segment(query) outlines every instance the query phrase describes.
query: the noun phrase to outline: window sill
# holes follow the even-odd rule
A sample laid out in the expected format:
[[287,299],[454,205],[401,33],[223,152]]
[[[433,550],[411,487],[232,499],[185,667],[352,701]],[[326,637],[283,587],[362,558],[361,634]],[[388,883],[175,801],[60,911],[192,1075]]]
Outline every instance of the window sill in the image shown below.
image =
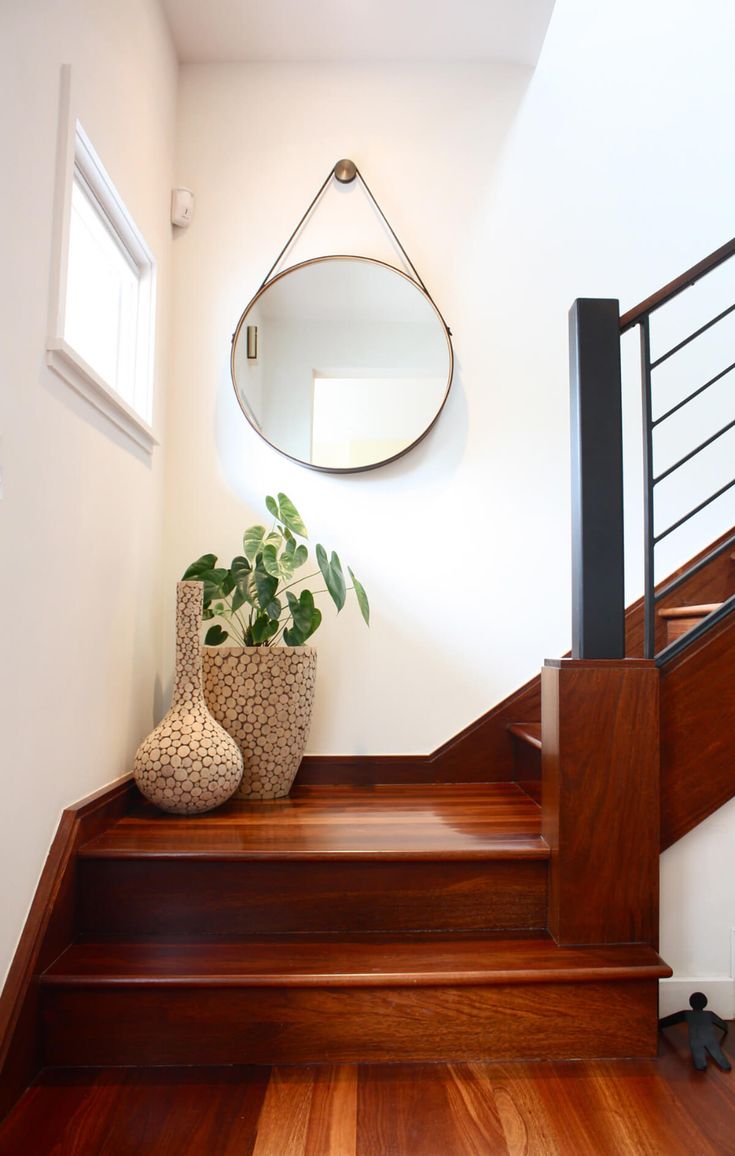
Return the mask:
[[120,429],[138,446],[150,454],[158,443],[153,430],[128,404],[113,391],[75,351],[67,342],[60,338],[50,338],[47,343],[47,363],[49,367]]

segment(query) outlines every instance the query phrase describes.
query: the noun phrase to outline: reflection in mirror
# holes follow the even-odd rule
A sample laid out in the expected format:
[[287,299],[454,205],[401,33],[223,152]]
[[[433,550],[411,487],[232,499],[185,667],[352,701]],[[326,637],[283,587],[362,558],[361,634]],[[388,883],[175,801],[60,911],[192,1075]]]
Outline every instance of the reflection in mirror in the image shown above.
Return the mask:
[[325,257],[293,267],[267,283],[242,315],[233,339],[232,372],[237,397],[250,423],[278,450],[306,464],[325,470],[362,470],[399,456],[421,439],[436,419],[446,399],[452,376],[452,350],[447,328],[432,301],[417,283],[397,269],[371,259],[355,257]]

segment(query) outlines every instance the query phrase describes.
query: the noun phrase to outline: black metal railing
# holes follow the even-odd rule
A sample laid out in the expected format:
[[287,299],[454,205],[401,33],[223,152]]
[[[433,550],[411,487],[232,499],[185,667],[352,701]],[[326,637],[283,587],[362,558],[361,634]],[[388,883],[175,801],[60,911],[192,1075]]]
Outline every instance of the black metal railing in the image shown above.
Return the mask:
[[688,288],[692,287],[735,255],[735,238],[620,319],[620,335],[639,327],[642,395],[644,492],[643,509],[644,531],[644,657],[664,661],[711,627],[735,607],[735,596],[656,656],[655,645],[657,608],[661,601],[735,543],[735,535],[720,544],[703,558],[680,572],[674,579],[657,589],[655,575],[655,550],[660,543],[735,486],[735,476],[657,533],[655,527],[655,499],[657,486],[735,427],[735,419],[727,422],[665,469],[657,473],[654,458],[654,431],[734,369],[735,360],[657,416],[653,417],[653,376],[656,370],[735,311],[735,304],[730,305],[656,358],[651,357],[650,321],[652,314]]
[[572,433],[572,656],[581,659],[615,659],[625,656],[625,616],[623,582],[623,502],[620,346],[622,334],[639,328],[642,393],[644,492],[644,656],[661,664],[735,609],[734,595],[692,629],[656,655],[656,613],[660,602],[735,544],[735,533],[656,589],[655,566],[656,546],[735,486],[735,476],[657,533],[654,515],[657,486],[735,427],[733,418],[657,474],[654,458],[654,431],[734,369],[735,360],[657,415],[653,413],[653,376],[658,369],[735,311],[733,303],[657,357],[651,356],[651,316],[735,255],[735,238],[621,317],[616,299],[577,299],[570,312],[570,361]]

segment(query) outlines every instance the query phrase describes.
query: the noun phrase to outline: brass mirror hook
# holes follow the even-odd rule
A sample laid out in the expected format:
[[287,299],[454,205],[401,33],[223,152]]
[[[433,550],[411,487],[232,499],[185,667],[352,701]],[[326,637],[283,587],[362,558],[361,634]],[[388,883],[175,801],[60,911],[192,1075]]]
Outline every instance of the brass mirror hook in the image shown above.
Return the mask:
[[357,177],[357,167],[353,161],[344,157],[336,163],[333,170],[334,176],[340,183],[347,184],[351,183]]

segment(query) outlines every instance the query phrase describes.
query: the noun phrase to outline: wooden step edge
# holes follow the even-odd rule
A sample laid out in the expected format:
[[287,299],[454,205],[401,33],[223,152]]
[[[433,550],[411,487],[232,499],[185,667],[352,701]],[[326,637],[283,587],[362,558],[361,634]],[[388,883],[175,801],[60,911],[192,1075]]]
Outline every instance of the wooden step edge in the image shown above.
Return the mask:
[[[381,968],[342,970],[286,968],[218,969],[214,957],[207,963],[207,952],[202,953],[197,966],[186,966],[187,960],[179,958],[179,970],[175,972],[145,964],[145,956],[136,963],[135,952],[125,951],[127,966],[116,966],[111,958],[106,970],[83,970],[85,956],[77,944],[66,951],[38,981],[45,988],[325,988],[485,986],[563,983],[590,983],[653,980],[671,977],[672,971],[653,950],[642,947],[633,961],[622,951],[616,963],[614,949],[602,949],[608,961],[600,960],[601,949],[557,949],[547,960],[523,963],[523,940],[518,942],[519,963],[492,965],[493,943],[489,944],[487,966],[462,966],[461,956],[456,966]],[[95,944],[87,945],[93,952]]]
[[541,730],[541,722],[536,723],[511,723],[507,725],[508,732],[514,737],[541,751],[542,747]]
[[658,616],[665,620],[671,620],[691,618],[703,618],[721,608],[722,603],[713,603],[688,606],[669,607],[658,610]]
[[483,971],[467,972],[439,971],[429,974],[400,972],[370,973],[349,975],[321,974],[251,974],[240,976],[209,974],[205,975],[149,976],[111,975],[69,975],[57,974],[41,977],[40,984],[46,988],[118,988],[141,987],[190,988],[323,987],[468,986],[486,986],[552,983],[613,982],[669,978],[673,973],[664,967],[649,965],[632,969],[624,967],[555,969],[551,970],[520,969],[493,972]]
[[95,846],[94,841],[79,848],[78,857],[84,860],[200,861],[230,863],[235,862],[343,862],[381,861],[386,862],[415,861],[481,861],[544,860],[550,857],[549,845],[541,835],[510,835],[496,838],[477,848],[397,849],[348,849],[309,851],[280,848],[276,850],[191,849],[163,850],[117,846]]

